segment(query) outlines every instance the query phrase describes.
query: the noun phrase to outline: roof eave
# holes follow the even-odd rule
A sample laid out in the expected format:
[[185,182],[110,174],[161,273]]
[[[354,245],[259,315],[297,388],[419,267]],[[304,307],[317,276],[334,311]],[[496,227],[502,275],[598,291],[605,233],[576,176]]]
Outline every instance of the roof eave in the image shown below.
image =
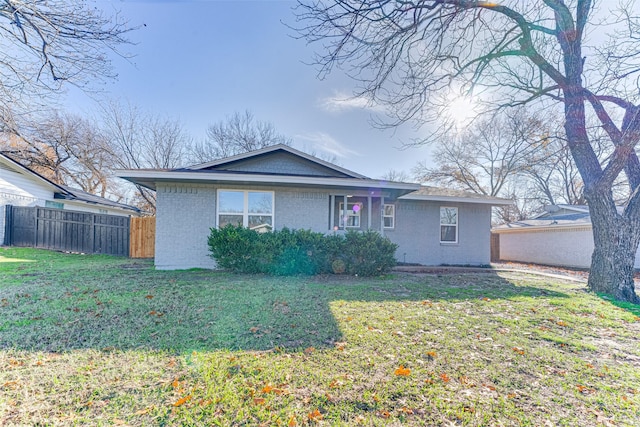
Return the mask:
[[509,206],[514,204],[514,201],[505,199],[495,198],[481,198],[454,196],[432,195],[417,195],[408,194],[399,198],[405,200],[428,201],[446,202],[455,203],[464,203],[487,204],[494,206]]
[[121,170],[116,172],[116,176],[142,186],[155,190],[158,182],[167,182],[178,181],[196,183],[224,183],[259,184],[304,185],[319,187],[374,188],[393,190],[399,190],[405,194],[420,189],[420,184],[394,182],[368,179],[301,176],[277,175],[223,173],[160,171]]

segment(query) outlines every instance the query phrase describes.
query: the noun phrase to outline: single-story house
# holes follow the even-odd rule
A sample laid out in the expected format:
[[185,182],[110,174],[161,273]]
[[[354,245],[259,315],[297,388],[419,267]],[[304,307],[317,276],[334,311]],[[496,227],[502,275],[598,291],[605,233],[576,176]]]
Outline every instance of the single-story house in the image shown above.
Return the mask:
[[4,242],[5,222],[5,206],[9,205],[18,206],[36,206],[77,211],[124,216],[138,216],[142,213],[138,208],[106,199],[77,189],[62,185],[56,184],[39,174],[0,152],[0,244]]
[[116,175],[157,192],[155,265],[159,269],[215,268],[215,262],[210,258],[207,243],[210,229],[232,223],[266,232],[272,229],[306,229],[322,233],[374,229],[399,245],[396,256],[400,262],[434,265],[448,264],[485,265],[490,262],[490,226],[492,205],[510,205],[511,201],[411,183],[393,182],[369,178],[284,145],[277,145],[267,148],[185,168],[166,170],[122,170]]
[[[594,247],[591,221],[588,207],[584,205],[551,205],[545,207],[543,212],[530,219],[502,225],[492,229],[492,233],[499,235],[499,258],[504,261],[511,261],[579,268],[589,268]],[[635,268],[640,268],[640,252],[636,254]]]

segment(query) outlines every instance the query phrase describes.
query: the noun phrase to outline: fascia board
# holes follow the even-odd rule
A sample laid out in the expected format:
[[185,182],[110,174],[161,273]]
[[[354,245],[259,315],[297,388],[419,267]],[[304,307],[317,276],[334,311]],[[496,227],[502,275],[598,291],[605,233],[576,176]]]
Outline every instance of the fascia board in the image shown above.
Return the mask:
[[240,175],[236,173],[219,173],[160,171],[130,170],[121,170],[116,172],[116,176],[134,182],[146,181],[157,182],[168,181],[196,182],[205,183],[210,182],[243,183],[301,185],[345,187],[360,188],[375,188],[414,191],[420,189],[420,184],[391,182],[380,180],[349,178],[335,178],[277,175],[247,174]]
[[489,204],[496,206],[506,206],[513,205],[514,201],[502,199],[496,198],[471,198],[459,197],[437,196],[426,196],[422,195],[416,196],[410,194],[399,197],[400,200],[431,201],[457,203]]

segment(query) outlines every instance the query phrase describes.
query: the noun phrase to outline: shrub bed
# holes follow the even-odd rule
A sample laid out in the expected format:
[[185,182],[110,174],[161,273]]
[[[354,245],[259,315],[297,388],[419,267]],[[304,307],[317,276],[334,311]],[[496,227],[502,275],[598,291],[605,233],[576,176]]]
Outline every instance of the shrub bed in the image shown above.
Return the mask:
[[267,233],[261,233],[239,226],[228,225],[219,229],[212,229],[208,239],[209,250],[219,267],[240,273],[263,273],[275,275],[308,275],[332,273],[339,274],[344,273],[365,276],[380,275],[390,270],[396,263],[394,255],[397,245],[378,233],[370,230],[363,232],[349,230],[343,234],[326,235],[308,230],[293,230],[286,228]]

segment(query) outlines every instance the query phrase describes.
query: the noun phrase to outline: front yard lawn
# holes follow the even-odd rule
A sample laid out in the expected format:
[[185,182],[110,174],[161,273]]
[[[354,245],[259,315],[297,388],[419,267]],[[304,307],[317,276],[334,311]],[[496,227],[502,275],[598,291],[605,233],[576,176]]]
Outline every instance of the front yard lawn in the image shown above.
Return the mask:
[[392,275],[371,279],[345,276],[278,278],[196,270],[175,272],[155,271],[150,262],[103,256],[78,255],[19,248],[0,248],[0,425],[282,425],[425,425],[638,426],[640,417],[640,306],[618,305],[587,292],[582,284],[521,273],[434,275]]

